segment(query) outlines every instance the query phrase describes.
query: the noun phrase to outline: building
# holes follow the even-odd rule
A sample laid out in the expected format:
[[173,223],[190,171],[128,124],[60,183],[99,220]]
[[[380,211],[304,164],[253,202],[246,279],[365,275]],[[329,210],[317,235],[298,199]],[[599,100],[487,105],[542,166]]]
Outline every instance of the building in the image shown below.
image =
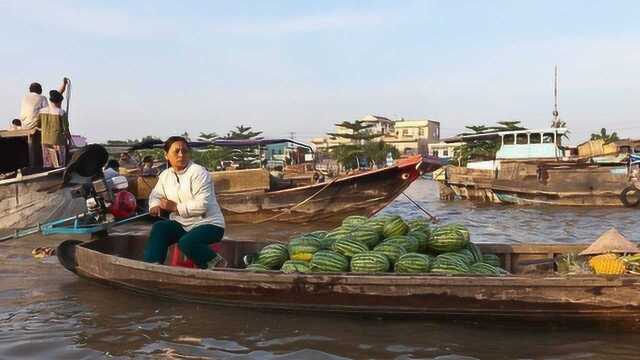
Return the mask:
[[428,154],[428,144],[440,142],[440,123],[432,120],[408,120],[402,119],[394,122],[393,132],[383,138],[384,141],[394,146],[403,154]]
[[456,142],[452,143],[442,142],[432,143],[428,145],[428,154],[442,159],[449,159],[453,158],[455,148],[459,146],[464,144],[464,142]]
[[[394,146],[403,154],[428,154],[427,144],[434,143],[440,141],[440,123],[432,120],[408,120],[402,119],[395,121],[385,117],[376,115],[368,115],[359,120],[366,124],[373,125],[368,131],[384,135],[378,140],[382,140]],[[344,138],[334,137],[327,136],[327,137],[311,139],[311,142],[316,149],[327,149],[334,146],[344,144],[355,144],[353,140]],[[335,134],[352,134],[351,130],[336,125]]]

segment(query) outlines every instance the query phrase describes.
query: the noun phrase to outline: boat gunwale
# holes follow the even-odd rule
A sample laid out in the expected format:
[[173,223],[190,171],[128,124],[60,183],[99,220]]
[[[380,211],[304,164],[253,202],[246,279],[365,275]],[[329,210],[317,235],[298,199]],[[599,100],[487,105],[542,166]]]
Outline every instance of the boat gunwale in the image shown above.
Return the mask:
[[[503,276],[475,276],[450,274],[446,275],[429,273],[413,274],[384,273],[376,274],[338,273],[284,273],[280,271],[250,272],[243,269],[220,269],[212,270],[188,268],[147,263],[142,261],[118,256],[87,248],[83,243],[75,247],[79,248],[90,257],[99,257],[114,266],[122,267],[151,272],[160,275],[210,281],[226,281],[235,283],[274,284],[305,283],[310,285],[319,284],[344,285],[387,285],[396,287],[417,286],[481,287],[485,286],[498,287],[543,287],[582,288],[636,286],[640,287],[640,277],[632,275],[617,276],[591,275],[548,275],[522,274]],[[104,278],[99,274],[89,272],[79,267],[82,272],[97,278]]]

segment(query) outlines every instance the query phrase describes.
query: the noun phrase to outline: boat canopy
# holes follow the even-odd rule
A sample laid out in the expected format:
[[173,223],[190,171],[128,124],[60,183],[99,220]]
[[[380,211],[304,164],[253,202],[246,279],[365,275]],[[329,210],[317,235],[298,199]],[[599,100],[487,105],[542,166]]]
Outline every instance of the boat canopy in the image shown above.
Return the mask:
[[[307,149],[313,152],[312,147],[309,145],[295,140],[282,138],[280,139],[242,139],[238,140],[222,139],[217,139],[210,141],[189,141],[188,143],[191,148],[204,148],[214,146],[237,148],[273,145],[273,144],[292,143],[296,145]],[[135,150],[155,148],[161,148],[164,144],[163,140],[155,139],[153,140],[147,141],[130,146],[127,150]],[[123,147],[123,145],[114,145],[111,147]]]

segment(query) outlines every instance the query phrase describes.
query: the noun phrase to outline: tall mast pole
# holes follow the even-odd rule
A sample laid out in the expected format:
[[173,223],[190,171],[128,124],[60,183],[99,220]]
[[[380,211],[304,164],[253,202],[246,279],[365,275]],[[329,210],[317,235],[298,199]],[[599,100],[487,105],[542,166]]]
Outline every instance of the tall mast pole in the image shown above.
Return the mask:
[[555,127],[559,127],[559,122],[558,101],[558,68],[556,64],[554,67],[554,102],[553,121],[552,126]]

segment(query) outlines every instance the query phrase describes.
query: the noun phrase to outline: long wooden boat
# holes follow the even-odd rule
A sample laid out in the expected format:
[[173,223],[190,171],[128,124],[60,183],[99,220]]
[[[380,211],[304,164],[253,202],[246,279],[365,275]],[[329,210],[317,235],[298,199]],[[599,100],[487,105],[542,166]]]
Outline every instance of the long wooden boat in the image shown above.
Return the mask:
[[[217,197],[227,223],[232,226],[236,224],[260,224],[267,223],[296,224],[313,222],[327,226],[338,225],[344,217],[351,215],[361,215],[370,216],[385,207],[404,191],[409,185],[423,174],[434,170],[440,167],[440,163],[434,159],[415,156],[397,161],[394,166],[373,170],[315,184],[274,191],[270,191],[268,172],[264,171],[267,175],[261,175],[259,168],[253,172],[232,171],[225,174],[213,173]],[[136,191],[137,197],[144,199],[148,194],[149,185],[154,185],[156,180],[152,177],[130,179],[131,188],[141,188],[142,181],[147,191]],[[228,184],[236,184],[246,183],[246,187],[239,189]],[[262,187],[259,180],[263,176]],[[254,178],[253,182],[246,178]]]
[[441,193],[451,192],[461,198],[477,201],[523,205],[537,204],[575,206],[624,206],[621,193],[631,185],[626,166],[604,166],[569,163],[555,163],[515,161],[502,161],[500,169],[494,170],[475,169],[453,166],[447,166],[444,170],[444,177],[440,177]]
[[[257,273],[240,269],[243,255],[257,251],[265,242],[222,240],[220,253],[232,263],[233,268],[212,271],[145,263],[140,261],[146,237],[127,234],[115,234],[84,243],[74,240],[65,241],[58,248],[58,256],[63,266],[84,278],[150,295],[186,301],[253,308],[370,314],[411,314],[416,315],[540,319],[577,318],[604,320],[640,320],[640,277],[629,275],[614,277],[590,275],[562,276],[553,273],[552,259],[559,254],[578,252],[585,248],[586,244],[480,244],[481,251],[499,254],[505,268],[514,274],[502,277],[492,277],[461,275],[411,274],[298,273],[288,274],[277,271]],[[548,265],[530,266],[531,263],[544,263]]]

